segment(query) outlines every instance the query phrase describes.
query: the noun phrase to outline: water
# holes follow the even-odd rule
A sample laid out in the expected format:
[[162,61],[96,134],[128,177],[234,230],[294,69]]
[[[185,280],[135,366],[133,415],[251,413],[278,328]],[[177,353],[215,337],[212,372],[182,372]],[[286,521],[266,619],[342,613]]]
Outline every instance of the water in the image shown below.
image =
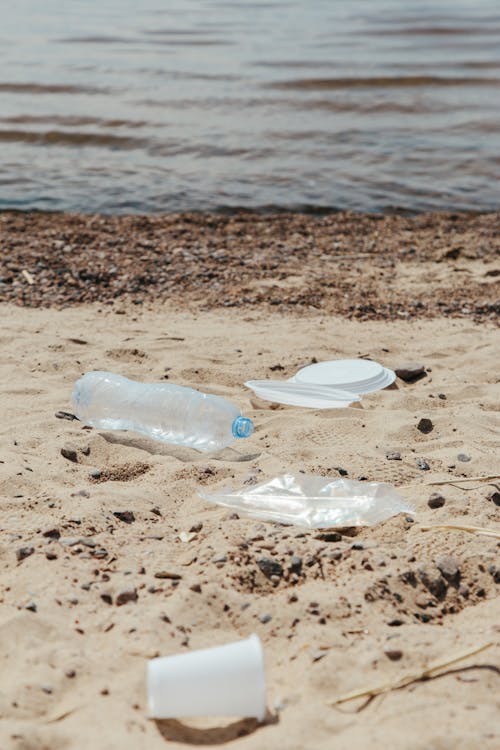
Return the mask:
[[500,9],[497,0],[260,0],[144,0],[88,0],[76,2],[25,0],[7,4],[4,0],[0,26],[0,207],[117,212],[147,212],[235,207],[324,207],[376,211],[399,207],[407,209],[493,209],[500,203]]

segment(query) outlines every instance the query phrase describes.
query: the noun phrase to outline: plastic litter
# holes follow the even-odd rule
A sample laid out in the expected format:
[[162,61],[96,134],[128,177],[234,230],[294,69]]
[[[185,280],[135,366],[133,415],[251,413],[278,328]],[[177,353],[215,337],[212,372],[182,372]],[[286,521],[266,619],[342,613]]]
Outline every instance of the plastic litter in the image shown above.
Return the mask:
[[258,380],[252,380],[245,383],[259,398],[277,403],[285,404],[293,406],[306,407],[319,409],[346,408],[352,403],[360,401],[359,395],[343,390],[337,389],[327,386],[297,383],[288,381]]
[[87,373],[75,383],[72,398],[75,413],[84,424],[103,429],[135,431],[159,441],[191,447],[203,452],[217,451],[230,445],[235,439],[249,437],[253,431],[252,420],[242,416],[238,407],[218,396],[205,394],[193,389],[167,383],[140,383],[109,372],[96,371]]
[[335,528],[373,525],[400,513],[414,514],[414,508],[401,497],[394,487],[386,483],[352,481],[342,478],[331,479],[319,476],[302,474],[287,474],[265,482],[236,491],[229,490],[209,493],[199,489],[199,495],[209,502],[227,507],[259,519],[317,529]]
[[147,685],[149,713],[152,718],[168,718],[206,716],[222,716],[255,717],[262,722],[266,713],[266,692],[263,651],[259,637],[254,634],[247,639],[217,647],[166,657],[161,657],[149,660],[147,670]]
[[352,393],[360,394],[372,392],[382,389],[392,384],[396,378],[396,374],[391,370],[372,360],[358,359],[346,359],[321,362],[313,364],[299,370],[290,382],[318,385],[327,385],[342,390],[346,390]]

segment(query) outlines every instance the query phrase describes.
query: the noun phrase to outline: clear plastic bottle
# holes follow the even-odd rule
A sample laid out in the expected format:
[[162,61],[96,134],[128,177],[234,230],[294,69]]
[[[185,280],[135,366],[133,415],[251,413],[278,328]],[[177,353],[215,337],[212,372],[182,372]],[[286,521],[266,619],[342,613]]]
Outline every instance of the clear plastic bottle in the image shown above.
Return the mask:
[[214,452],[228,446],[237,438],[249,437],[253,431],[253,422],[242,415],[237,407],[221,397],[202,393],[193,389],[168,383],[140,383],[109,372],[95,371],[87,373],[75,383],[72,398],[75,414],[84,424],[103,429],[131,430],[161,441],[190,447],[203,452]]

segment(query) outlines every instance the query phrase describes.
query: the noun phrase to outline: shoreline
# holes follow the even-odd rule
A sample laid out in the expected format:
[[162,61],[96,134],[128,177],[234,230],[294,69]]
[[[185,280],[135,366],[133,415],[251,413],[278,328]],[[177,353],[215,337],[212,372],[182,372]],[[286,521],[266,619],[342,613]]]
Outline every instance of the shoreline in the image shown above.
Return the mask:
[[239,308],[274,309],[302,315],[317,311],[358,320],[386,320],[437,317],[467,318],[476,322],[496,322],[500,311],[499,277],[500,273],[500,213],[438,212],[411,216],[335,212],[317,215],[280,212],[265,214],[243,211],[225,214],[209,213],[156,214],[115,216],[111,215],[2,211],[0,215],[0,300],[28,307],[61,307],[96,302],[117,307],[150,306],[168,301],[187,309]]

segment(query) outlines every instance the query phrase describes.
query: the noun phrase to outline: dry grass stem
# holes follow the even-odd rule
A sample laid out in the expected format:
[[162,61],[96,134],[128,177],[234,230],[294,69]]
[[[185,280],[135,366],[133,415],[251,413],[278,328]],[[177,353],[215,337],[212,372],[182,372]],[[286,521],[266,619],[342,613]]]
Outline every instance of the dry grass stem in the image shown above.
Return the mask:
[[353,691],[338,698],[331,705],[335,706],[345,702],[359,698],[366,697],[370,698],[393,690],[402,688],[419,681],[430,679],[440,676],[439,672],[456,663],[479,653],[492,646],[492,641],[475,648],[462,652],[451,658],[447,658],[433,664],[421,671],[407,674],[393,681],[369,688],[365,688]]

